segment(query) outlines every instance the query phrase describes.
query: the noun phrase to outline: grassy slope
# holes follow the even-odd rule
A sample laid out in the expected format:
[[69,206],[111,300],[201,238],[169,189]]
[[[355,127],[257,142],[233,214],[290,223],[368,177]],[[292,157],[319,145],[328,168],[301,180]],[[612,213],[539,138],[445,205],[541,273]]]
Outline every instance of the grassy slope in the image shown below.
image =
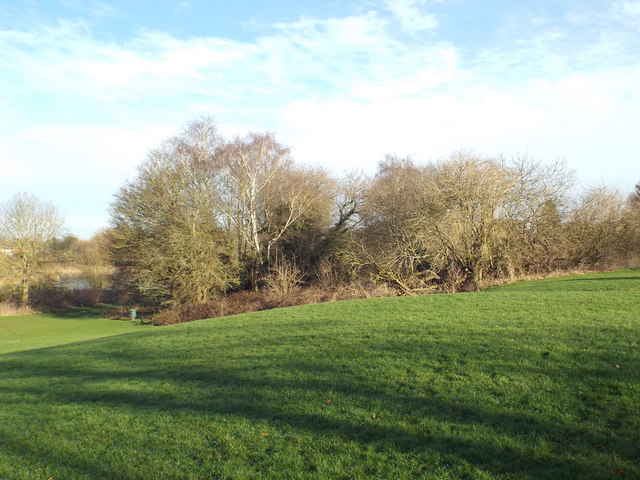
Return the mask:
[[479,479],[596,478],[640,478],[640,271],[629,271],[523,283],[479,293],[354,301],[293,308],[154,329],[72,345],[0,355],[0,478],[434,478]]
[[0,317],[0,354],[60,345],[135,331],[139,324],[128,321],[109,320],[100,316],[104,307],[86,307],[53,313]]

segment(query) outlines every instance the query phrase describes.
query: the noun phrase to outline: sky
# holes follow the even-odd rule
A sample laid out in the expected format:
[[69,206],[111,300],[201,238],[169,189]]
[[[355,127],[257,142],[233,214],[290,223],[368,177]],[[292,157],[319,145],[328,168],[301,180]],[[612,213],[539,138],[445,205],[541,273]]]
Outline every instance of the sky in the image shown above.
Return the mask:
[[483,156],[512,157],[525,154],[543,162],[564,161],[576,172],[580,186],[608,185],[627,194],[640,179],[640,0],[495,0],[487,3],[467,0],[224,1],[212,0],[0,0],[0,203],[23,191],[55,204],[65,216],[69,232],[84,239],[107,225],[112,198],[150,151],[192,121],[208,115],[216,120],[220,132],[230,138],[252,131],[271,131],[301,163],[323,166],[336,175],[357,169],[371,175],[386,153],[412,157],[417,162],[436,161],[462,149]]

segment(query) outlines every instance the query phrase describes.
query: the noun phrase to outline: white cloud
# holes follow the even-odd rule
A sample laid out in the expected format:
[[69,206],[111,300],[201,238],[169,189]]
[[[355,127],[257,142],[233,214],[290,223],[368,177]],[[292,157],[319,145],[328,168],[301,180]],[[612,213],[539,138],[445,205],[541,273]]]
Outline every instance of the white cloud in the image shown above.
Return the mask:
[[622,14],[636,21],[640,20],[640,1],[636,0],[618,0],[614,2],[617,10]]
[[62,210],[60,211],[65,218],[65,223],[71,234],[85,240],[91,238],[96,233],[108,226],[108,216],[106,213],[102,215],[80,214],[69,214]]
[[[57,157],[68,157],[67,166],[96,171],[131,172],[133,167],[143,159],[148,151],[170,135],[175,133],[176,125],[149,125],[117,127],[98,125],[40,125],[29,129],[13,139],[14,152],[25,152],[24,160],[38,158],[28,154],[28,150],[35,146],[43,151],[54,152]],[[58,167],[47,160],[48,155],[39,159],[40,162],[50,165],[52,169]]]
[[425,5],[429,2],[426,0],[385,0],[386,7],[397,17],[404,29],[413,33],[422,31],[431,30],[437,27],[438,23],[435,15],[425,12]]
[[542,115],[538,110],[512,95],[486,92],[476,98],[462,99],[452,95],[434,95],[416,99],[382,99],[367,104],[347,101],[339,101],[324,103],[299,102],[292,105],[284,114],[283,119],[287,126],[284,130],[287,137],[296,138],[296,152],[303,161],[326,164],[337,170],[364,167],[370,171],[387,152],[413,156],[420,160],[435,159],[445,156],[457,149],[491,150],[506,136],[515,137],[541,123]]
[[483,154],[512,156],[526,151],[539,158],[549,161],[563,157],[579,172],[581,180],[587,183],[605,182],[627,189],[640,177],[637,152],[640,146],[636,132],[639,127],[640,96],[635,93],[632,85],[640,83],[640,67],[609,72],[570,75],[556,80],[537,80],[511,90],[481,86],[470,86],[453,94],[425,95],[419,98],[392,99],[381,97],[365,103],[347,100],[324,102],[305,101],[292,103],[283,114],[283,134],[289,142],[294,144],[294,151],[300,160],[328,165],[337,171],[359,167],[372,171],[386,153],[410,155],[421,161],[440,158],[458,149],[469,149]]
[[179,12],[188,8],[189,8],[190,4],[190,1],[179,1],[174,10],[175,12]]
[[10,154],[4,151],[0,151],[0,177],[2,178],[2,182],[0,182],[0,186],[4,184],[5,185],[13,184],[17,178],[19,178],[22,173],[23,175],[23,170],[22,166],[11,158]]
[[93,98],[125,98],[134,99],[149,95],[166,96],[174,94],[177,88],[195,87],[198,93],[207,88],[207,83],[216,73],[222,73],[235,59],[243,59],[245,46],[221,39],[200,38],[181,40],[164,33],[147,31],[141,33],[131,42],[125,45],[99,41],[92,38],[85,23],[64,21],[54,28],[49,28],[37,33],[10,31],[0,32],[0,47],[5,53],[5,61],[1,64],[4,71],[15,72],[26,80],[30,88],[37,91],[55,91],[57,95],[68,92]]
[[43,198],[54,201],[67,215],[67,222],[74,233],[88,237],[96,228],[96,219],[104,219],[112,196],[124,182],[135,174],[135,168],[146,156],[147,152],[176,131],[178,126],[150,124],[126,127],[112,127],[100,125],[44,125],[30,128],[13,138],[0,137],[4,161],[0,162],[0,202],[14,193],[25,191],[36,193]]

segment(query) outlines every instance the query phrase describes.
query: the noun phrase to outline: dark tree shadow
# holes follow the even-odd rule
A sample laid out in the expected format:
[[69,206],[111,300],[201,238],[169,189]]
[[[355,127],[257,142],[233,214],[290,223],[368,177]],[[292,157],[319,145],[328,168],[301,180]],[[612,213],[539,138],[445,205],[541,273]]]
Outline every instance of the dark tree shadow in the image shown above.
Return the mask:
[[[533,479],[560,478],[598,478],[591,465],[566,458],[572,446],[597,453],[604,440],[585,425],[544,421],[529,412],[499,411],[488,405],[460,402],[445,398],[435,390],[401,391],[382,381],[368,378],[340,357],[296,356],[285,353],[265,354],[253,361],[251,357],[237,359],[224,365],[209,360],[204,368],[199,358],[167,359],[166,352],[157,349],[140,347],[133,351],[120,352],[114,349],[114,343],[95,341],[91,351],[84,349],[82,361],[74,357],[70,349],[51,348],[46,352],[29,352],[0,359],[0,368],[12,378],[30,378],[32,382],[2,385],[0,396],[4,397],[3,409],[22,402],[24,397],[39,398],[51,405],[97,406],[140,411],[160,411],[172,415],[187,413],[208,422],[230,415],[320,435],[337,436],[359,444],[392,449],[404,455],[415,456],[430,450],[445,458],[463,460],[494,475],[510,475]],[[351,404],[379,413],[380,418],[346,418],[312,408],[305,412],[285,400],[291,392],[304,398],[324,399],[337,394]],[[531,448],[512,448],[487,439],[473,438],[456,433],[456,429],[467,432],[475,427],[483,428],[514,439],[537,438],[557,447],[555,451],[539,458]],[[60,453],[45,445],[35,452],[32,445],[15,436],[2,438],[2,448],[16,455],[47,457],[60,461]],[[109,471],[101,464],[88,464],[77,459],[70,452],[64,464],[79,475],[109,478]],[[447,428],[429,430],[385,423],[385,412],[392,417],[420,422],[423,418]],[[117,390],[107,385],[129,381],[146,386],[143,391]],[[531,376],[537,372],[521,370],[511,363],[510,372]],[[620,459],[629,462],[638,461],[640,453],[636,447],[633,454]],[[372,342],[370,350],[383,352],[388,345]],[[562,373],[571,377],[572,371]]]

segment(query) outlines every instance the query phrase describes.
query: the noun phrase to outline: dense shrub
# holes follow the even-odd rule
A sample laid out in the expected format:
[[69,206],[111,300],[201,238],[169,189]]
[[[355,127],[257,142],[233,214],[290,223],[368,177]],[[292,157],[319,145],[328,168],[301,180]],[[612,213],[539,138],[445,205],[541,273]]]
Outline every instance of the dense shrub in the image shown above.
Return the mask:
[[246,313],[276,308],[350,299],[386,297],[397,295],[397,291],[387,286],[361,283],[353,283],[339,288],[328,288],[311,287],[296,289],[285,295],[263,291],[255,292],[243,291],[234,293],[220,300],[162,310],[152,316],[153,325],[167,325],[192,321],[201,319]]
[[34,287],[32,290],[31,299],[31,304],[34,309],[43,311],[57,309],[89,306],[103,303],[114,304],[127,304],[131,302],[131,297],[126,293],[109,290],[91,289],[69,289],[48,285]]

